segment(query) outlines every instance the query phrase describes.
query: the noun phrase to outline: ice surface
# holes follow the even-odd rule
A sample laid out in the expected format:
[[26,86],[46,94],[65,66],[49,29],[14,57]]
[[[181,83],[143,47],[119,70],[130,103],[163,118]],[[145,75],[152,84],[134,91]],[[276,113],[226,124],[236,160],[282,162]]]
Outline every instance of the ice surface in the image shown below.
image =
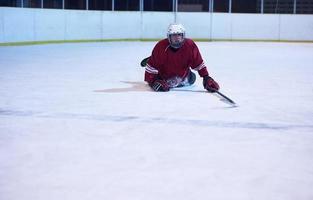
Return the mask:
[[309,200],[313,198],[313,43],[271,43],[201,42],[197,43],[211,75],[219,82],[222,92],[238,103],[239,107],[232,107],[219,100],[216,96],[204,92],[199,75],[195,85],[183,89],[188,91],[171,91],[167,93],[153,93],[143,81],[144,69],[139,64],[142,59],[150,54],[155,42],[114,42],[106,43],[59,44],[7,47],[0,47],[0,200],[66,200],[105,200],[209,200]]

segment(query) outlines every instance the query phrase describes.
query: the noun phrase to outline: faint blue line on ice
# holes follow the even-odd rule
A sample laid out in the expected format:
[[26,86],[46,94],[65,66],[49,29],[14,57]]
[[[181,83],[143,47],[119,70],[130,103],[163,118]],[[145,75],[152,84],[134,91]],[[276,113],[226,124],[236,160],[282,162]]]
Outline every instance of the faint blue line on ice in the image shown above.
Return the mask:
[[212,121],[197,119],[180,119],[176,118],[154,117],[128,116],[100,115],[90,114],[68,113],[63,113],[45,114],[42,112],[24,111],[2,110],[0,108],[0,116],[6,116],[29,117],[45,118],[74,119],[96,120],[99,121],[122,122],[154,123],[173,124],[183,125],[202,126],[216,127],[225,128],[233,128],[256,129],[263,129],[280,130],[284,130],[298,128],[306,128],[313,129],[313,125],[302,125],[292,124],[288,125],[284,124],[265,123],[247,122],[240,122],[218,121]]
[[37,113],[34,112],[32,111],[20,111],[8,110],[4,110],[0,109],[0,115],[16,116],[31,116]]

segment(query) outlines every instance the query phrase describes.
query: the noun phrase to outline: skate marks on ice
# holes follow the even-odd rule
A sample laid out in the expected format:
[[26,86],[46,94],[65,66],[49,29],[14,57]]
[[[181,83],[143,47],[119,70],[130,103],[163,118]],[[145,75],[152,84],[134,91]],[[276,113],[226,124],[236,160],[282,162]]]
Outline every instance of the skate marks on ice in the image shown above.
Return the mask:
[[208,127],[225,128],[234,128],[247,129],[270,130],[281,130],[302,129],[306,129],[313,130],[313,124],[294,124],[272,123],[243,122],[218,121],[218,120],[213,121],[202,119],[185,119],[181,118],[159,117],[137,116],[113,115],[87,114],[75,113],[49,113],[41,112],[10,110],[6,110],[0,109],[0,117],[27,117],[53,119],[58,119],[81,120],[88,120],[109,122],[122,123],[132,123],[155,124],[160,124],[167,125],[165,124],[174,125],[172,124],[179,125]]
[[138,82],[126,81],[122,81],[120,82],[125,83],[131,85],[130,87],[122,88],[113,88],[97,90],[94,90],[94,92],[114,93],[134,92],[143,91],[151,91],[151,90],[145,82]]

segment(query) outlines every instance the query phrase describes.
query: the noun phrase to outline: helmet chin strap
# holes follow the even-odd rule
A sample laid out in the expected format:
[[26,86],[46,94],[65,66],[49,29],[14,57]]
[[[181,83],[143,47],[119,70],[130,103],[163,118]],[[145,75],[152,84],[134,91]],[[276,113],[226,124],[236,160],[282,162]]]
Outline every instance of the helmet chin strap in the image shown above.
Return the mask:
[[184,38],[182,42],[174,43],[170,41],[170,46],[175,49],[178,49],[182,47],[184,43],[185,39],[184,41]]
[[171,47],[175,49],[179,49],[183,44],[185,39],[183,34],[170,34],[169,36],[168,34],[168,39]]
[[[176,23],[174,23],[169,25],[167,33],[168,40],[170,44],[170,46],[174,49],[178,49],[183,46],[183,45],[185,38],[185,29],[182,24]],[[174,37],[174,41],[171,37],[175,35],[180,35],[180,37],[183,37],[179,40],[178,41],[176,37]]]

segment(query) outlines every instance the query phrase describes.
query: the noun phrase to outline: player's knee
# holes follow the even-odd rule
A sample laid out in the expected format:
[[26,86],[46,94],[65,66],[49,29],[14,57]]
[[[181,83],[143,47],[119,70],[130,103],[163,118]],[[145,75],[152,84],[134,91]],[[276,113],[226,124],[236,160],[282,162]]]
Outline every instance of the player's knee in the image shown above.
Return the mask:
[[188,82],[190,85],[194,84],[196,80],[196,77],[195,72],[194,74],[191,70],[188,77]]

